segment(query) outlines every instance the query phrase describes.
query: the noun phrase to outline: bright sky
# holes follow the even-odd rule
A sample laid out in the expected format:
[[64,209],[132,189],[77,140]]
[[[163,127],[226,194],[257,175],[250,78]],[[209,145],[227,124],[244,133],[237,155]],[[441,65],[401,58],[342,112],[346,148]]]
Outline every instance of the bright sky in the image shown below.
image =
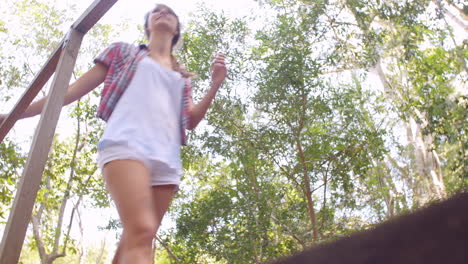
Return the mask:
[[[114,21],[125,20],[131,21],[135,24],[141,24],[145,13],[153,8],[158,3],[166,4],[173,9],[177,13],[181,20],[182,24],[186,24],[188,20],[188,14],[196,10],[199,4],[203,3],[211,9],[222,10],[227,14],[235,17],[243,15],[252,15],[251,10],[257,6],[257,2],[253,0],[238,0],[234,1],[216,0],[201,0],[197,1],[183,0],[165,0],[159,1],[137,0],[119,0],[109,11],[103,18],[101,22],[109,23],[113,23]],[[83,0],[79,3],[84,7],[88,7],[93,1],[89,0]],[[67,0],[65,1],[61,0],[62,4],[79,2],[76,0]]]

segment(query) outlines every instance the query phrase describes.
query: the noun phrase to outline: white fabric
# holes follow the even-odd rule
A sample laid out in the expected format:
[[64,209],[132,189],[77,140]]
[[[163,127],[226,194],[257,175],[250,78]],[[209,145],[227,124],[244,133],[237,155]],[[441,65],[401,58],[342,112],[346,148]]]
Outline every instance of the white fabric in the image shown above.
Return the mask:
[[180,121],[184,80],[180,74],[164,67],[149,57],[146,57],[140,61],[134,76],[125,92],[120,99],[108,121],[105,131],[98,145],[98,151],[113,146],[125,146],[138,152],[151,161],[161,161],[180,174],[181,170],[180,151]]
[[124,159],[127,160],[134,160],[142,162],[149,172],[151,186],[168,185],[180,185],[181,174],[176,172],[176,170],[169,168],[167,164],[162,162],[158,160],[150,160],[140,153],[136,151],[125,146],[115,145],[116,146],[111,146],[99,151],[97,160],[98,164],[103,172],[104,165],[111,161]]

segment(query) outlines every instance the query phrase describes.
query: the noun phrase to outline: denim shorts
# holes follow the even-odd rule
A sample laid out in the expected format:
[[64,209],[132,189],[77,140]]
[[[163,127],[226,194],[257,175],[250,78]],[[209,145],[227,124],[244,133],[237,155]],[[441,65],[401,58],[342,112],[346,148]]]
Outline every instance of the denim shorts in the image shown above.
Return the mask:
[[112,161],[119,160],[134,160],[142,162],[147,169],[149,170],[150,174],[150,178],[151,186],[168,185],[179,185],[181,178],[181,173],[177,172],[177,170],[168,166],[166,163],[159,160],[151,160],[147,158],[142,154],[126,146],[118,145],[110,146],[104,149],[98,151],[97,162],[102,172],[104,165]]

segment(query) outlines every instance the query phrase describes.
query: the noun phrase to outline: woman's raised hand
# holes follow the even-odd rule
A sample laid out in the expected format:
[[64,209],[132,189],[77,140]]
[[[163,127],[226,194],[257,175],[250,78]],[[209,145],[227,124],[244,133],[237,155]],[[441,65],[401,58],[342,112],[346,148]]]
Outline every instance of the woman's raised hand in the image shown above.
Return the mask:
[[225,56],[222,54],[218,53],[215,57],[211,66],[211,72],[212,84],[218,87],[221,86],[227,76],[227,69],[225,61]]

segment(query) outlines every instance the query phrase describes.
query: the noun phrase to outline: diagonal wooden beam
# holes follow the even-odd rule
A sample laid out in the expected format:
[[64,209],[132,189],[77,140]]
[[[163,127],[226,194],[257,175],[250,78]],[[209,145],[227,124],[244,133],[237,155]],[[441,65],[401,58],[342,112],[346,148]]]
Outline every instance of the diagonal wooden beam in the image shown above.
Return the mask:
[[16,122],[24,112],[34,99],[53,74],[55,70],[63,48],[64,40],[63,40],[54,51],[48,60],[34,79],[28,88],[23,94],[19,101],[16,104],[8,116],[0,126],[0,144]]
[[97,0],[92,3],[90,7],[84,12],[82,16],[76,20],[72,27],[79,31],[83,33],[87,33],[100,19],[118,0]]

